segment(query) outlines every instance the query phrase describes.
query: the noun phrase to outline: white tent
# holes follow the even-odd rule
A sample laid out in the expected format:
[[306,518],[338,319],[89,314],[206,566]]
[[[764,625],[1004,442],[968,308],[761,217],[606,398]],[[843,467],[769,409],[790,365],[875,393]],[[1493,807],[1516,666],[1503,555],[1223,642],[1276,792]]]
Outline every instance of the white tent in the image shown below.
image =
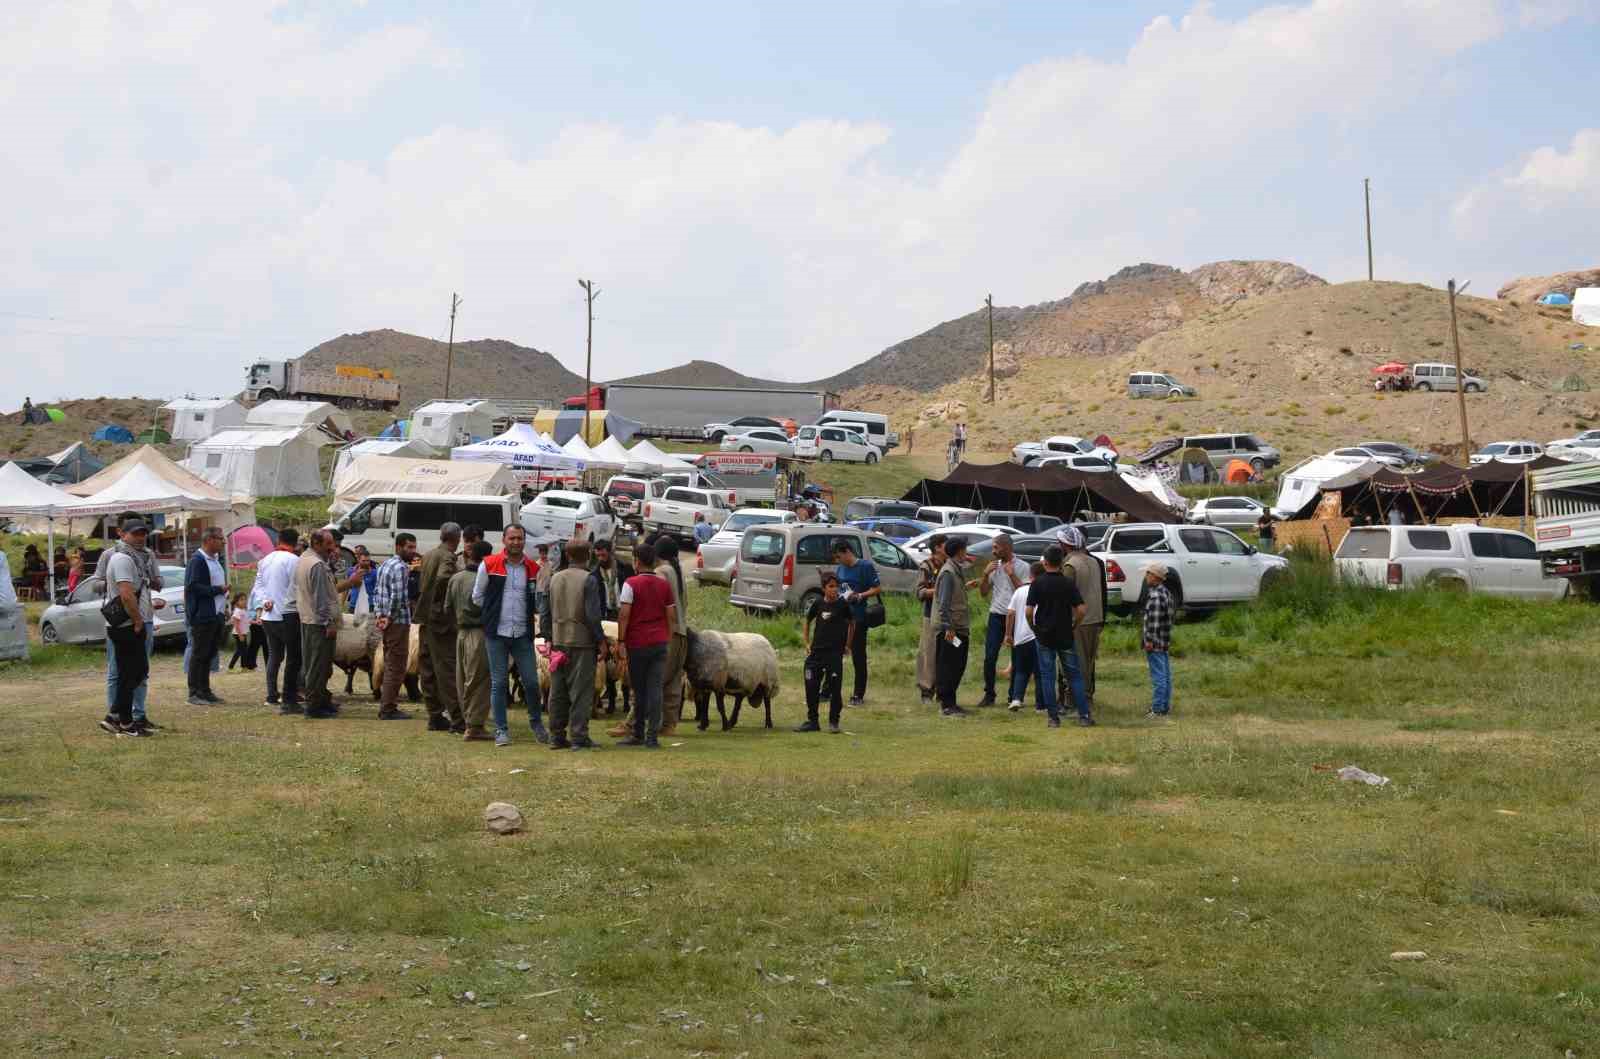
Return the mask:
[[204,439],[222,430],[243,425],[246,420],[246,411],[240,403],[231,399],[199,399],[181,398],[169,402],[162,408],[173,413],[173,421],[170,433],[174,441],[194,441]]
[[352,461],[361,456],[386,456],[427,460],[436,458],[440,452],[433,446],[416,438],[364,438],[346,445],[336,454],[329,481],[335,483]]
[[259,404],[247,412],[245,423],[251,426],[272,427],[323,427],[336,436],[341,438],[353,433],[353,425],[348,416],[327,402],[310,402],[283,400],[273,400]]
[[582,463],[574,459],[553,443],[542,438],[529,423],[514,423],[505,433],[478,443],[452,448],[451,459],[458,460],[501,463],[518,472],[559,472],[569,474],[581,472],[584,468]]
[[144,513],[166,513],[184,511],[226,511],[230,502],[188,488],[164,478],[151,467],[141,464],[133,468],[130,472],[91,496],[80,500],[73,508],[73,515],[92,517],[117,514],[129,510]]
[[628,470],[632,472],[635,468],[644,473],[664,473],[668,471],[694,470],[693,465],[675,456],[665,453],[647,440],[642,440],[628,451]]
[[[54,524],[58,518],[71,518],[81,499],[76,496],[36,479],[13,462],[6,462],[0,469],[0,517],[30,516],[45,521],[47,536],[47,557],[54,557]],[[55,590],[54,563],[50,560],[49,587],[49,598],[53,600]]]
[[584,440],[581,434],[573,434],[566,443],[561,446],[563,452],[582,463],[585,468],[595,466],[595,457],[593,451]]
[[591,449],[591,466],[620,471],[625,470],[629,461],[629,452],[615,436],[609,436]]
[[365,454],[352,460],[333,484],[334,499],[329,510],[334,519],[348,512],[369,496],[378,494],[407,493],[481,495],[500,495],[517,492],[521,486],[509,467],[494,462],[414,459]]
[[1600,326],[1600,287],[1589,287],[1587,288],[1577,288],[1574,293],[1572,305],[1572,319],[1576,323],[1592,326]]
[[[219,514],[215,520],[226,532],[255,523],[254,497],[243,495],[231,495],[192,473],[151,446],[144,445],[82,482],[64,487],[66,492],[81,497],[94,496],[143,467],[168,484],[159,493],[163,495],[179,494],[221,504],[224,514]],[[121,510],[152,511],[135,503]],[[185,509],[197,511],[219,510],[208,505]]]
[[463,401],[432,401],[416,408],[410,415],[409,436],[439,449],[447,449],[456,445],[486,439],[494,434],[494,421],[502,415],[501,409],[488,400],[470,399]]
[[223,431],[191,446],[188,457],[183,464],[190,471],[223,491],[256,497],[269,496],[315,495],[323,493],[319,454],[322,443],[317,430],[307,427],[249,427]]
[[1310,458],[1283,473],[1280,479],[1280,492],[1272,510],[1279,518],[1291,518],[1310,501],[1316,499],[1323,483],[1347,475],[1357,476],[1374,474],[1383,465],[1360,456],[1342,456],[1329,454]]

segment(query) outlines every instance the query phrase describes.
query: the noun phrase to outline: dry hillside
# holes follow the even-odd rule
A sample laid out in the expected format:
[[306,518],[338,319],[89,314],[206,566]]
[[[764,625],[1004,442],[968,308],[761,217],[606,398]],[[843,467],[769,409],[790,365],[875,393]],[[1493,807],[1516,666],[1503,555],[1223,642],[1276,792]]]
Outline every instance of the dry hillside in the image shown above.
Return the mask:
[[[94,432],[102,426],[116,425],[125,427],[136,435],[154,425],[170,430],[172,414],[159,411],[165,401],[136,398],[101,398],[42,403],[47,407],[61,409],[66,417],[63,422],[29,426],[22,425],[20,413],[0,416],[0,460],[50,455],[82,440],[96,457],[108,463],[127,453],[133,446],[90,441]],[[171,458],[180,459],[187,453],[185,445],[166,445],[158,447]]]
[[[583,388],[582,377],[568,370],[550,354],[503,340],[455,342],[450,391],[453,396],[495,396],[554,399],[580,394]],[[388,329],[344,335],[322,343],[306,353],[302,359],[314,366],[329,367],[342,363],[393,370],[401,384],[401,412],[443,394],[447,343]]]
[[[1455,395],[1427,394],[1375,395],[1370,386],[1370,369],[1385,360],[1449,360],[1448,310],[1444,292],[1417,285],[1363,282],[1309,287],[1240,301],[1144,340],[1133,352],[1112,356],[1025,359],[1016,375],[1000,382],[997,404],[982,402],[984,382],[976,372],[929,395],[885,386],[861,386],[845,395],[850,406],[911,410],[896,419],[896,429],[918,428],[919,445],[943,445],[951,417],[964,417],[972,431],[974,451],[999,458],[1016,442],[1049,434],[1108,435],[1126,452],[1173,433],[1233,430],[1257,432],[1294,459],[1368,438],[1397,440],[1422,447],[1458,443]],[[1516,436],[1547,442],[1586,424],[1600,423],[1600,393],[1564,390],[1574,376],[1585,385],[1600,386],[1600,333],[1572,325],[1560,312],[1466,296],[1459,302],[1464,363],[1482,371],[1491,389],[1467,399],[1472,437],[1480,443]],[[1201,390],[1198,398],[1178,401],[1127,398],[1126,375],[1137,369],[1169,370]],[[1572,343],[1593,343],[1588,349],[1570,350]]]
[[1543,276],[1517,278],[1503,285],[1496,294],[1499,299],[1520,303],[1531,303],[1548,293],[1557,292],[1572,296],[1576,288],[1600,286],[1600,268],[1569,271]]

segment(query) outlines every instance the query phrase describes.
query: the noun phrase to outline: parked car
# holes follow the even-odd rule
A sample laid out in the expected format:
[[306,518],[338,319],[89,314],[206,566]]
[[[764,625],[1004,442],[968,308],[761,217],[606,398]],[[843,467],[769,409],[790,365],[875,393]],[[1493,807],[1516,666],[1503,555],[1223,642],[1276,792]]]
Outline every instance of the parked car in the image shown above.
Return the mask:
[[815,421],[818,427],[833,425],[859,430],[869,443],[878,448],[880,456],[898,444],[898,434],[889,430],[889,419],[885,414],[853,410],[834,409],[823,413]]
[[882,458],[882,451],[867,441],[864,435],[838,426],[821,426],[816,428],[814,437],[808,437],[803,429],[796,438],[794,455],[799,458],[812,458],[827,462],[836,461],[875,464]]
[[708,423],[702,429],[702,435],[707,440],[720,443],[726,435],[742,433],[751,429],[768,428],[781,430],[791,437],[796,433],[797,427],[795,420],[753,415],[740,417],[725,423]]
[[977,513],[975,509],[961,507],[933,505],[918,507],[914,515],[915,519],[938,526],[946,526],[975,521]]
[[904,519],[915,519],[918,507],[915,503],[888,497],[868,496],[857,496],[846,502],[843,513],[843,519],[848,522],[853,522],[861,519],[883,517],[894,517]]
[[1600,450],[1600,430],[1586,430],[1573,437],[1551,441],[1547,447],[1551,449],[1559,447]]
[[652,500],[644,506],[642,517],[646,533],[666,532],[685,544],[693,543],[693,530],[697,523],[704,522],[719,528],[731,513],[724,494],[716,490],[682,487],[670,487],[660,500]]
[[1127,390],[1130,398],[1151,397],[1172,397],[1197,396],[1197,390],[1192,386],[1184,384],[1170,373],[1142,371],[1131,373],[1128,378]]
[[[79,582],[65,603],[53,604],[45,609],[40,616],[40,637],[44,644],[86,644],[104,642],[107,628],[99,610],[105,601],[106,588],[104,579],[91,577]],[[155,636],[158,643],[180,641],[186,636],[184,593],[185,568],[177,566],[160,566],[160,574],[165,587],[151,596],[163,600],[166,605],[154,611]]]
[[765,508],[741,508],[730,513],[710,540],[700,546],[696,557],[692,575],[697,582],[731,585],[740,545],[746,530],[754,526],[788,524],[796,522],[794,511]]
[[520,523],[530,538],[536,541],[577,539],[591,541],[614,538],[616,531],[616,518],[603,497],[597,494],[575,491],[549,490],[540,494],[521,511]]
[[[1019,536],[1005,535],[1010,537],[1015,556],[1029,563],[1040,560],[1046,548],[1059,543],[1053,532],[1045,534]],[[969,561],[981,568],[994,558],[994,544],[1000,534],[969,544],[968,553]]]
[[1116,469],[1115,464],[1098,455],[1073,455],[1071,456],[1046,456],[1038,459],[1030,465],[1037,468],[1058,467],[1088,473],[1110,472]]
[[1180,448],[1195,447],[1205,451],[1212,464],[1219,470],[1224,469],[1231,460],[1239,459],[1249,464],[1253,470],[1259,473],[1281,462],[1281,454],[1276,448],[1267,444],[1254,434],[1232,434],[1222,433],[1187,436],[1181,439]]
[[794,442],[782,428],[769,427],[751,429],[723,436],[720,441],[720,450],[750,453],[756,452],[773,454],[785,457],[792,457],[794,453]]
[[499,549],[503,527],[518,523],[522,509],[519,497],[511,494],[497,495],[389,493],[370,495],[330,527],[339,529],[343,535],[341,546],[346,562],[353,561],[355,546],[364,546],[375,559],[381,560],[394,554],[394,538],[398,532],[407,532],[415,536],[419,554],[438,546],[440,525],[452,521],[462,526],[476,524],[484,528],[486,541]]
[[967,541],[969,549],[1000,535],[1019,536],[1013,529],[1002,526],[987,526],[971,524],[963,524],[958,526],[938,527],[904,542],[903,547],[920,562],[928,558],[930,553],[928,539],[937,534],[942,534],[947,540],[953,537],[959,537]]
[[1112,526],[1094,552],[1106,565],[1107,605],[1119,613],[1129,613],[1142,607],[1145,571],[1151,563],[1160,562],[1169,566],[1167,584],[1178,607],[1208,609],[1224,603],[1256,599],[1264,585],[1289,574],[1288,559],[1260,552],[1227,530],[1213,527],[1143,523]]
[[753,526],[744,533],[729,599],[732,605],[758,611],[804,610],[821,595],[820,572],[837,568],[832,552],[837,541],[846,541],[875,564],[885,592],[911,594],[919,583],[918,559],[884,537],[849,526],[821,526],[811,523],[793,523],[784,525]]
[[1333,450],[1329,455],[1358,457],[1371,461],[1379,463],[1397,470],[1404,469],[1407,465],[1406,460],[1398,455],[1382,452],[1369,446],[1352,446]]
[[[1361,441],[1357,447],[1370,450],[1383,455],[1398,457],[1405,466],[1421,466],[1439,461],[1438,457],[1428,453],[1422,452],[1404,444],[1385,441]],[[1600,432],[1595,432],[1599,439]]]
[[1508,463],[1526,463],[1534,461],[1544,454],[1544,447],[1534,442],[1525,440],[1492,442],[1470,456],[1470,462],[1475,465],[1498,461]]
[[1344,581],[1393,588],[1439,587],[1530,599],[1559,600],[1566,596],[1570,583],[1564,577],[1546,577],[1544,563],[1532,539],[1518,532],[1471,525],[1445,526],[1392,526],[1352,527],[1334,552],[1335,575]]
[[1482,378],[1469,371],[1464,371],[1458,379],[1457,370],[1453,364],[1434,362],[1423,362],[1412,365],[1412,374],[1415,381],[1414,386],[1416,390],[1425,391],[1437,390],[1444,391],[1456,391],[1460,382],[1460,389],[1467,393],[1481,393],[1487,389],[1487,385]]
[[1095,446],[1094,441],[1075,436],[1056,435],[1039,442],[1022,442],[1012,448],[1012,461],[1025,466],[1032,466],[1049,457],[1088,455],[1098,456],[1108,463],[1114,463],[1119,455],[1111,447]]
[[1240,528],[1254,528],[1262,515],[1269,509],[1264,504],[1254,498],[1238,496],[1211,497],[1198,501],[1189,509],[1188,518],[1191,523]]
[[1063,521],[1056,516],[1042,515],[1027,511],[1009,511],[985,509],[977,512],[974,520],[976,524],[982,525],[1008,527],[1017,534],[1038,534],[1060,525]]
[[902,517],[873,517],[864,519],[852,520],[846,524],[872,532],[880,534],[897,544],[903,545],[911,539],[938,528],[931,524]]
[[608,480],[601,493],[618,518],[634,518],[640,514],[644,503],[661,497],[669,486],[663,479],[618,475]]

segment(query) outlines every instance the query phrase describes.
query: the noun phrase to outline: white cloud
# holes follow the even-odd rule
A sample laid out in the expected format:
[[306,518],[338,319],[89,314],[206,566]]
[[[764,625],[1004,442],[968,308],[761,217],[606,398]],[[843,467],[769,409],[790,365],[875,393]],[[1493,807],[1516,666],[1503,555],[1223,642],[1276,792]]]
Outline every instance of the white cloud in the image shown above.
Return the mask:
[[1538,205],[1556,205],[1573,196],[1583,196],[1593,203],[1600,194],[1600,129],[1584,129],[1575,135],[1568,151],[1564,153],[1555,147],[1542,147],[1532,153],[1517,174],[1506,182]]
[[[386,98],[395,87],[471,65],[426,25],[397,22],[353,37],[269,3],[172,9],[104,3],[42,7],[0,37],[0,119],[29,146],[0,177],[7,201],[29,203],[0,249],[9,284],[0,311],[47,306],[56,323],[0,318],[0,393],[153,392],[234,388],[246,356],[294,353],[334,332],[388,326],[436,334],[452,290],[467,297],[457,336],[506,337],[552,349],[577,366],[583,343],[578,275],[592,276],[606,292],[597,306],[597,374],[606,377],[708,356],[756,374],[801,379],[837,372],[887,344],[995,296],[1007,303],[1057,297],[1076,284],[1140,259],[1189,264],[1222,256],[1345,257],[1295,183],[1379,111],[1394,113],[1451,69],[1453,58],[1510,30],[1534,8],[1483,0],[1315,0],[1225,20],[1202,2],[1181,18],[1155,18],[1116,62],[1075,56],[1030,65],[997,82],[972,133],[929,173],[890,172],[878,160],[893,131],[880,123],[817,119],[779,129],[665,117],[639,131],[599,122],[572,125],[548,142],[530,142],[516,130],[473,123],[415,129],[377,149],[359,135],[371,126],[404,127]],[[1570,179],[1567,154],[1525,166],[1545,184]],[[109,335],[103,342],[38,332]],[[147,356],[105,361],[109,349]]]

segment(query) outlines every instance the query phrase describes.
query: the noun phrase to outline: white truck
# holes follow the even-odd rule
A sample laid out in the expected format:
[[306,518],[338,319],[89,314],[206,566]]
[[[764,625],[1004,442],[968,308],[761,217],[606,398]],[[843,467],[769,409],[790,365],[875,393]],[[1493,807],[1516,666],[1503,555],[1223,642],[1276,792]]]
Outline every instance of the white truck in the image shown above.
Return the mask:
[[617,527],[617,521],[604,497],[590,493],[560,490],[549,490],[539,494],[521,510],[520,523],[532,541],[581,540],[593,541],[613,538]]
[[1597,586],[1593,578],[1600,574],[1600,462],[1586,461],[1567,466],[1529,472],[1536,546],[1548,574],[1587,584],[1590,597],[1595,599]]
[[707,523],[714,529],[721,527],[731,513],[725,494],[715,490],[674,486],[667,489],[661,499],[648,501],[644,505],[642,515],[645,533],[665,532],[686,543],[694,541],[694,530],[697,524]]
[[1547,576],[1533,541],[1516,531],[1466,524],[1449,525],[1392,525],[1351,527],[1334,554],[1335,576],[1343,581],[1396,590],[1411,588],[1441,588],[1514,598],[1554,600],[1565,598],[1570,585],[1560,578]]
[[1289,575],[1289,561],[1279,556],[1263,553],[1226,530],[1214,527],[1155,523],[1113,525],[1093,552],[1105,565],[1108,608],[1125,614],[1141,608],[1145,570],[1155,562],[1168,566],[1167,585],[1178,607],[1208,609],[1223,603],[1255,599],[1266,584]]
[[392,410],[400,404],[400,385],[389,371],[342,364],[329,369],[306,366],[299,360],[258,360],[247,371],[246,397],[254,401],[285,399],[326,401],[346,410],[357,408]]

